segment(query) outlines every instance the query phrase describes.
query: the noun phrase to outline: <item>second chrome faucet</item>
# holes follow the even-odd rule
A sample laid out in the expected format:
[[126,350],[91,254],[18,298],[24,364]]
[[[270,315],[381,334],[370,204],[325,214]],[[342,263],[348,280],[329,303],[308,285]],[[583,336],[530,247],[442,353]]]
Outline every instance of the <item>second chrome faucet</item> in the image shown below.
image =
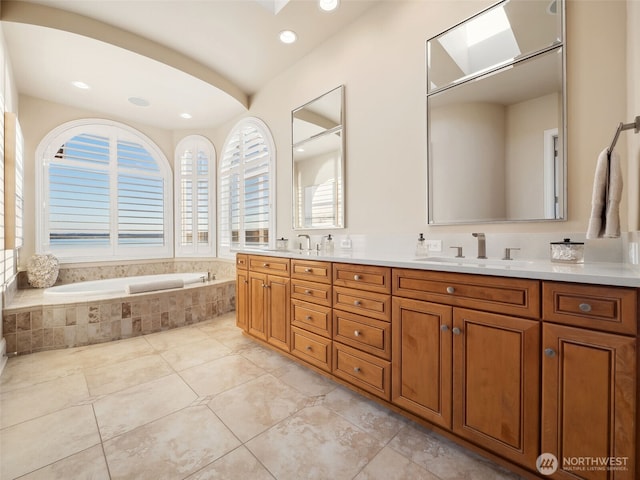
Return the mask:
[[486,238],[484,233],[472,233],[472,236],[477,238],[478,242],[478,250],[477,248],[478,253],[477,258],[480,259],[487,259],[486,252]]

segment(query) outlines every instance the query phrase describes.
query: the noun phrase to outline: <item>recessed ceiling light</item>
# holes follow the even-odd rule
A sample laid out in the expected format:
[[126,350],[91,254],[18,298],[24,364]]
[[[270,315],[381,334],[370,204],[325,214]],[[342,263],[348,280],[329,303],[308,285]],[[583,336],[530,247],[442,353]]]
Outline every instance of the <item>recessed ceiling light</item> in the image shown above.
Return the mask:
[[87,83],[80,81],[73,81],[72,84],[74,86],[77,88],[85,90],[90,89],[90,87]]
[[186,119],[191,119],[192,117],[192,115],[188,113],[184,112],[186,113],[181,113],[180,116],[181,118]]
[[319,6],[321,10],[328,12],[335,10],[339,5],[339,0],[319,0]]
[[294,32],[290,30],[283,30],[285,31],[281,31],[279,35],[280,41],[286,44],[290,44],[294,43],[297,39],[297,34]]
[[139,97],[131,97],[127,100],[131,103],[137,106],[144,107],[146,107],[150,105],[149,101],[143,98]]

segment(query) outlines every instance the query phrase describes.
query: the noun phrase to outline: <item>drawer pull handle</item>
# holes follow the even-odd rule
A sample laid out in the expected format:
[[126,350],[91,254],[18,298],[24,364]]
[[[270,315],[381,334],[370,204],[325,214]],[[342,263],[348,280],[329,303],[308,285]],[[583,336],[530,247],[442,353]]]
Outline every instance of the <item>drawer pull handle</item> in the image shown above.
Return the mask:
[[456,335],[460,335],[461,333],[461,332],[460,328],[456,327],[455,326],[452,330],[452,333]]
[[309,315],[308,314],[305,318],[306,321],[310,321],[312,320],[312,316]]
[[265,263],[264,262],[263,267],[268,268],[269,267],[269,263]]
[[312,347],[309,345],[308,345],[304,348],[308,351],[312,351]]
[[359,337],[361,335],[360,331],[356,330],[354,332],[354,336],[357,337]]
[[451,294],[455,293],[455,288],[451,286],[450,286],[446,288],[447,293]]
[[305,290],[304,292],[306,295],[310,295],[313,293],[309,290]]
[[443,325],[441,325],[440,330],[443,332],[447,332],[449,330],[449,326],[445,324]]
[[360,300],[356,300],[353,302],[354,306],[361,306],[361,304],[362,304]]
[[313,271],[313,269],[309,268],[305,268],[304,272],[307,273],[312,273]]
[[354,367],[354,369],[353,369],[355,373],[359,373],[361,372],[361,368],[359,367]]
[[551,358],[556,356],[556,353],[554,349],[550,348],[546,348],[544,351],[544,353],[546,356]]
[[361,278],[360,276],[356,274],[357,275],[353,275],[355,276],[353,277],[355,281],[359,281]]
[[592,309],[591,305],[587,303],[583,303],[579,304],[579,309],[583,312],[590,312]]

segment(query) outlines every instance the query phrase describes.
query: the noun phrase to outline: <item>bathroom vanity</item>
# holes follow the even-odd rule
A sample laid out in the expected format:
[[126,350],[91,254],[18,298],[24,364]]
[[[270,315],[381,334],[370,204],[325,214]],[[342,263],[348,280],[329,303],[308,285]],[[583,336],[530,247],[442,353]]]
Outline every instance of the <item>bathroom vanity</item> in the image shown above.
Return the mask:
[[[249,336],[374,400],[483,454],[524,476],[561,479],[636,479],[638,474],[637,375],[638,298],[639,276],[590,266],[555,267],[551,264],[511,267],[429,262],[322,257],[293,253],[237,253],[237,324]],[[542,453],[551,453],[559,460],[556,473],[541,475],[535,463]]]

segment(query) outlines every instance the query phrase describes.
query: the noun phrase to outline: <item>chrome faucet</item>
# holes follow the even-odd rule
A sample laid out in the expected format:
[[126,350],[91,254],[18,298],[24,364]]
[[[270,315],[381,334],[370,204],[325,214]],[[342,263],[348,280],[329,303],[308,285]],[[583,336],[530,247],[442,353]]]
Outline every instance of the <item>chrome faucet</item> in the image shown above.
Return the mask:
[[478,254],[477,258],[480,259],[487,259],[486,252],[486,238],[484,233],[472,233],[472,236],[477,238],[478,240]]
[[[304,250],[307,251],[311,251],[310,236],[306,234],[299,234],[296,236],[301,237],[302,237],[306,239],[306,247]],[[300,249],[303,250],[302,247],[302,244],[300,244]]]

